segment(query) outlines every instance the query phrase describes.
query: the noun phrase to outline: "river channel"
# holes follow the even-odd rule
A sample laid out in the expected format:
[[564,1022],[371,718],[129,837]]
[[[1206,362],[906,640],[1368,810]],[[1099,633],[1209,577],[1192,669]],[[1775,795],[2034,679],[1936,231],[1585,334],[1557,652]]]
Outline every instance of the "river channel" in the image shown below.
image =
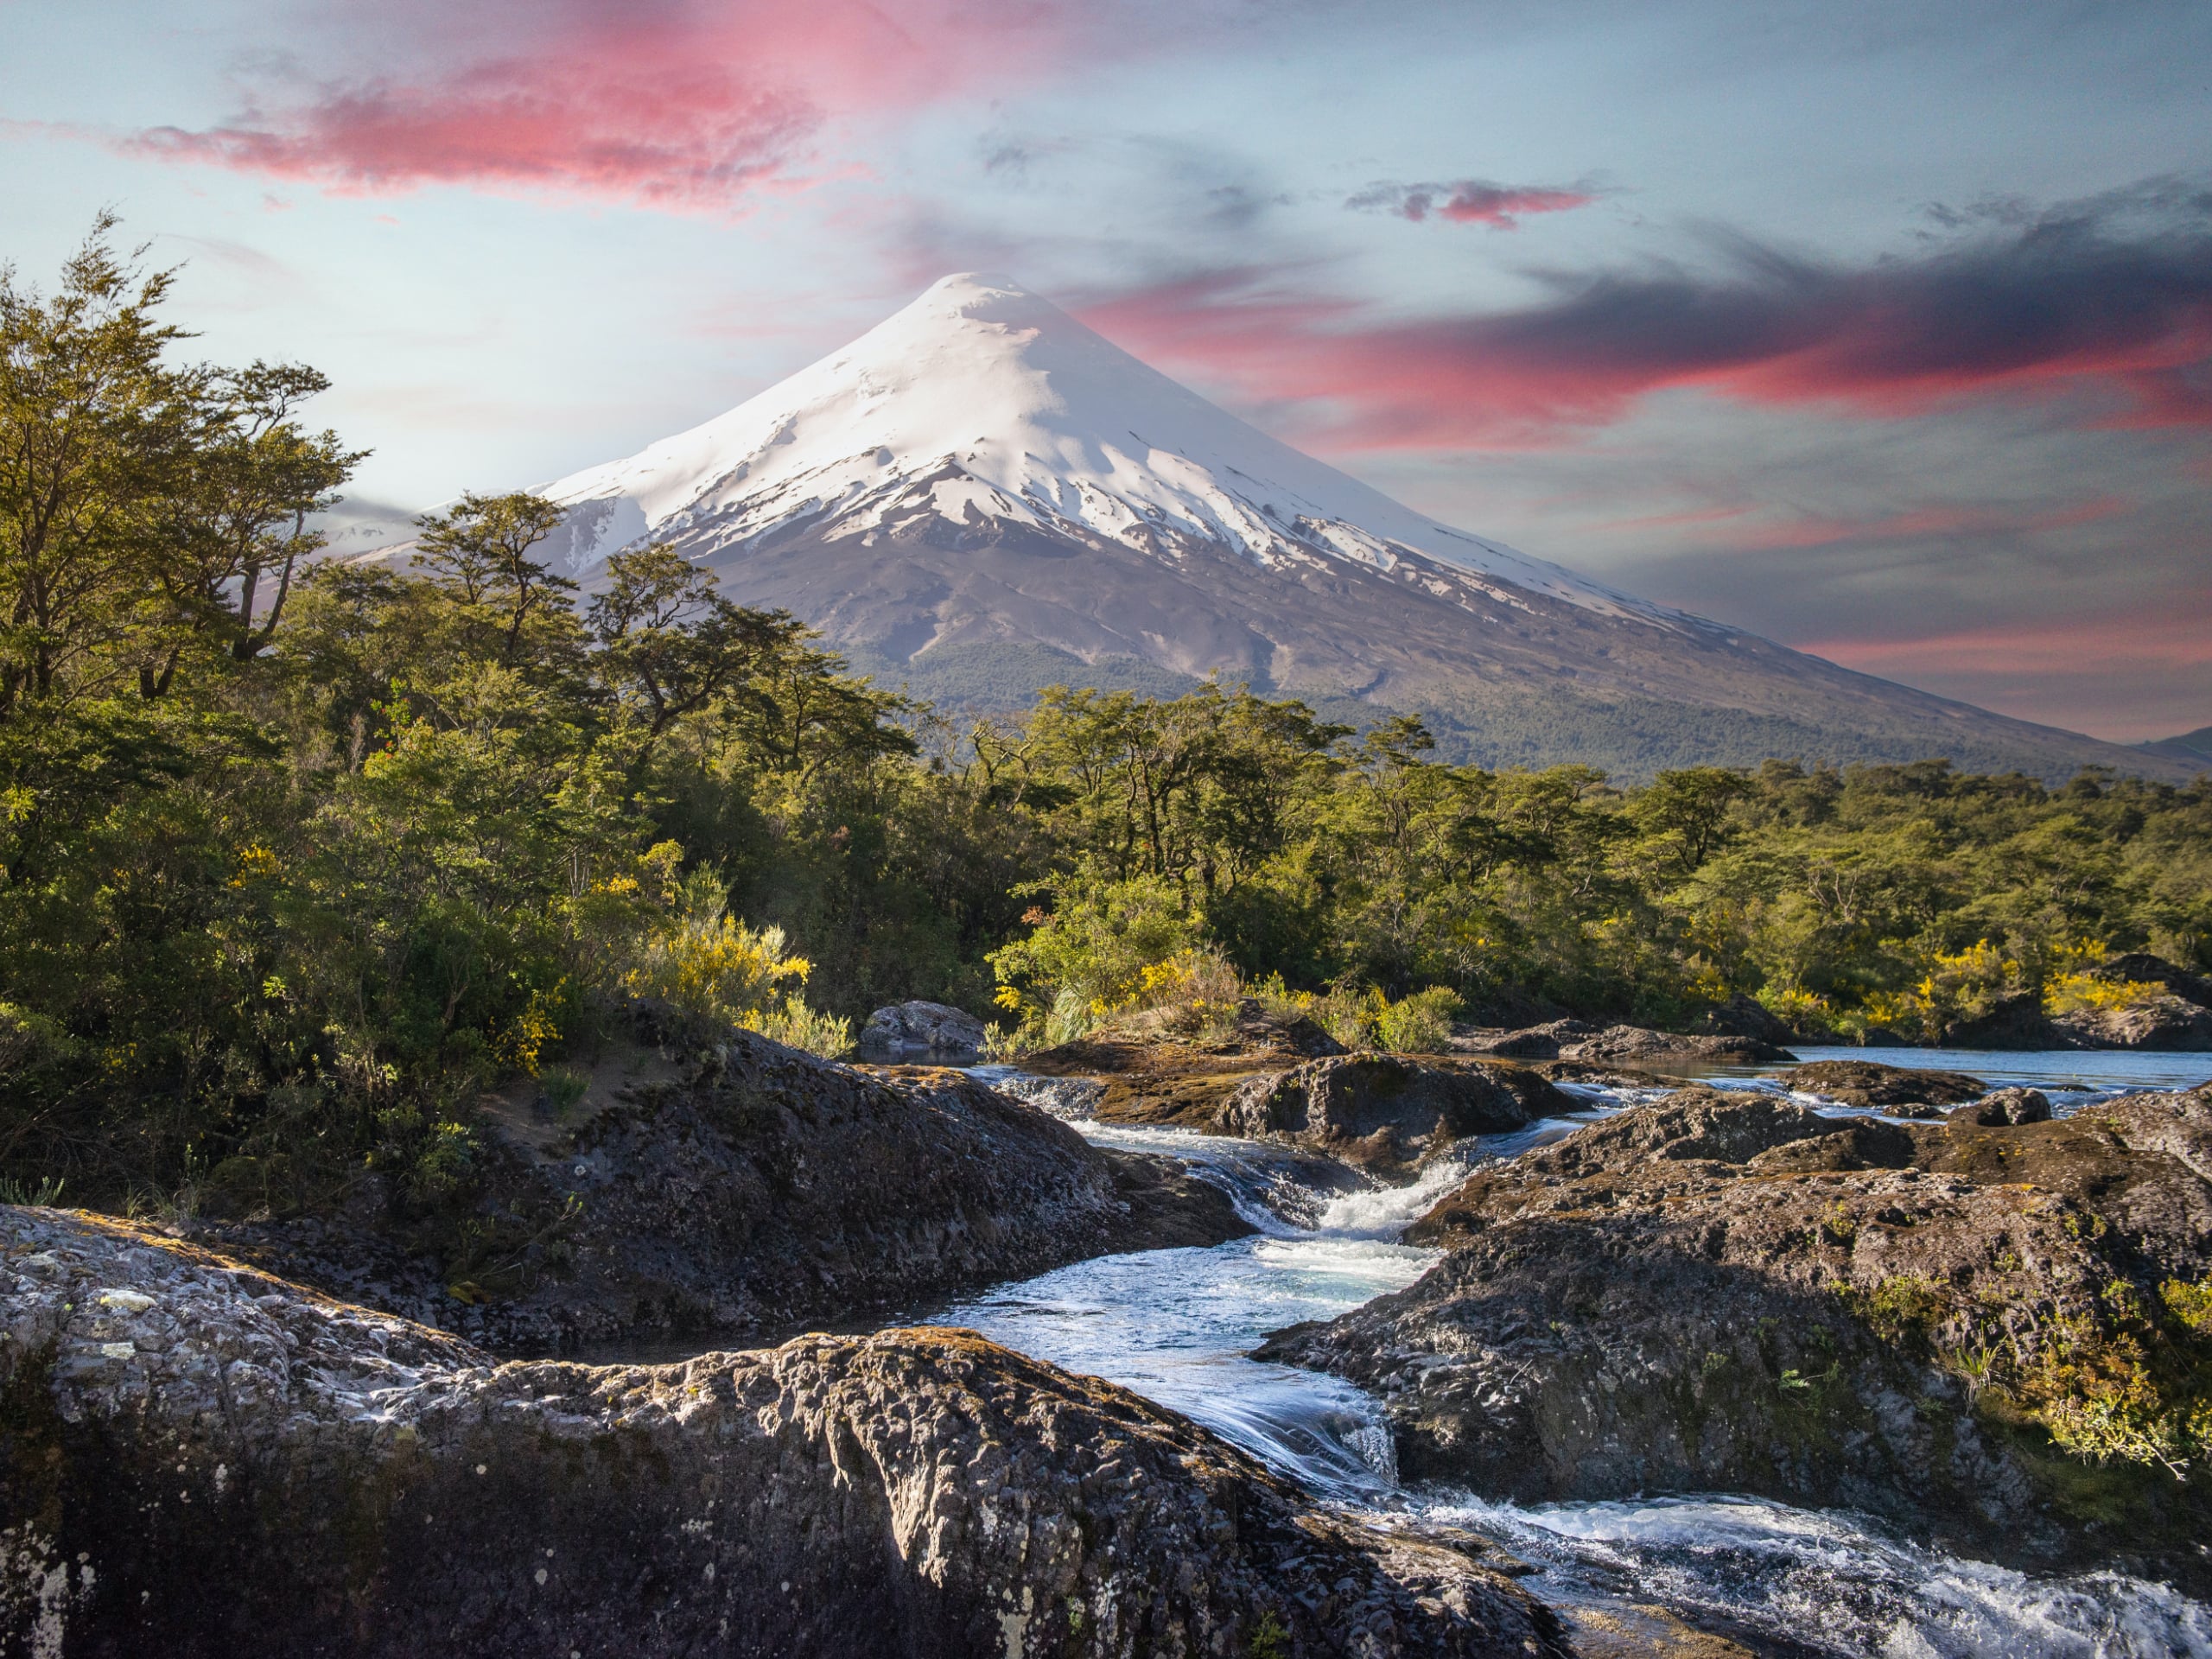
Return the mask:
[[[1693,1624],[1772,1656],[1879,1656],[1881,1659],[2158,1659],[2212,1655],[2212,1609],[2158,1584],[2111,1573],[2044,1579],[1918,1548],[1854,1514],[1802,1510],[1726,1493],[1656,1493],[1630,1501],[1518,1507],[1444,1487],[1402,1484],[1381,1404],[1344,1380],[1246,1357],[1269,1332],[1300,1320],[1330,1319],[1417,1280],[1435,1258],[1396,1239],[1477,1159],[1514,1156],[1662,1091],[1562,1084],[1585,1109],[1506,1135],[1471,1139],[1414,1186],[1330,1194],[1300,1184],[1297,1163],[1262,1142],[1069,1120],[1098,1144],[1174,1155],[1230,1192],[1257,1235],[1211,1248],[1159,1250],[1092,1259],[933,1310],[929,1322],[968,1326],[1034,1357],[1117,1382],[1206,1425],[1328,1499],[1398,1527],[1448,1524],[1485,1533],[1535,1569],[1529,1587],[1554,1604],[1656,1603]],[[2061,1115],[2126,1090],[2187,1086],[2212,1077],[2212,1054],[1881,1052],[1885,1063],[1936,1066],[2045,1089]],[[1780,1092],[1773,1078],[1741,1067],[1711,1075],[1719,1087]],[[1869,1058],[1866,1050],[1803,1050],[1802,1058]]]

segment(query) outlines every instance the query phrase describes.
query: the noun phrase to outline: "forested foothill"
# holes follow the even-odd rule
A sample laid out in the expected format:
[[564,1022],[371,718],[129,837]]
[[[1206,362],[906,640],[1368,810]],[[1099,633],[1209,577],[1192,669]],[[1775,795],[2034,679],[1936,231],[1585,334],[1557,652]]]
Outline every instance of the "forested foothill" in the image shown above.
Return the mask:
[[2158,997],[2164,985],[2100,965],[2132,952],[2195,973],[2212,963],[2212,791],[2087,772],[2063,786],[1916,766],[1679,770],[1630,788],[1582,766],[1522,772],[1441,764],[1414,719],[1359,732],[1292,702],[1211,686],[1174,699],[1053,688],[1021,717],[955,723],[849,671],[795,618],[735,606],[700,568],[653,546],[617,556],[582,586],[535,556],[560,509],[532,496],[473,494],[424,518],[410,551],[365,562],[330,557],[315,527],[363,457],[306,412],[326,381],[300,365],[202,366],[164,310],[172,280],[118,250],[105,219],[48,289],[7,274],[0,295],[0,1170],[9,1195],[116,1205],[311,1206],[372,1171],[405,1203],[433,1207],[468,1186],[484,1091],[533,1077],[556,1099],[624,1004],[646,997],[832,1056],[875,1006],[925,997],[995,1017],[1002,1050],[1066,1040],[1131,1008],[1282,1002],[1364,1044],[1420,1048],[1457,1020],[1506,1023],[1572,1013],[1679,1027],[1750,995],[1808,1038],[1929,1039],[2028,998],[2054,1014]]

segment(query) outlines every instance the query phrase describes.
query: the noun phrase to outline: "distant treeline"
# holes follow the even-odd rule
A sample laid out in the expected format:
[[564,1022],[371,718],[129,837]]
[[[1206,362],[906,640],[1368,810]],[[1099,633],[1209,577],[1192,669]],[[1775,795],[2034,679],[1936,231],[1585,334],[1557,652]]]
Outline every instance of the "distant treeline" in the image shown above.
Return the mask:
[[1052,689],[1023,718],[958,725],[848,673],[793,618],[733,606],[695,566],[658,548],[618,558],[587,595],[531,556],[559,513],[531,496],[472,497],[427,520],[410,563],[320,561],[312,523],[360,459],[298,415],[322,378],[296,366],[185,366],[160,313],[167,285],[112,252],[101,229],[48,295],[0,284],[0,1171],[9,1193],[281,1207],[327,1198],[368,1170],[428,1215],[468,1192],[482,1090],[561,1069],[600,1040],[604,1010],[628,995],[658,995],[834,1052],[869,1007],[914,995],[961,1003],[1045,1037],[1126,1007],[1170,968],[1290,990],[1449,991],[1472,1014],[1529,1003],[1672,1022],[1747,992],[1806,1026],[1926,1023],[2073,974],[2101,950],[2144,947],[2201,966],[2212,931],[2212,791],[2087,774],[2056,791],[2026,778],[1957,776],[1947,766],[1675,771],[1623,791],[1588,767],[1516,773],[1437,764],[1418,721],[1357,732],[1293,702],[1210,687],[1173,699]]

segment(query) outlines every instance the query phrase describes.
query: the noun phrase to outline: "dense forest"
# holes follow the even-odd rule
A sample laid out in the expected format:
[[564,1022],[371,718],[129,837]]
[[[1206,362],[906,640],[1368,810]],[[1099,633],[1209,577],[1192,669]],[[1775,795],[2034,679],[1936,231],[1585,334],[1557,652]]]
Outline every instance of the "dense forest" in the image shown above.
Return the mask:
[[2087,773],[2055,791],[2028,778],[1960,775],[1947,766],[1679,770],[1624,790],[1587,767],[1520,772],[1441,764],[1415,720],[1362,731],[1229,687],[1169,698],[1054,688],[1021,716],[955,722],[852,673],[792,617],[734,606],[697,567],[655,547],[620,555],[580,588],[532,555],[560,510],[530,495],[471,496],[423,518],[410,557],[356,563],[325,557],[315,526],[363,458],[303,414],[324,379],[300,366],[194,365],[163,313],[171,279],[117,251],[105,221],[49,290],[0,281],[0,1172],[8,1191],[119,1204],[230,1184],[281,1207],[372,1166],[420,1195],[463,1179],[481,1091],[524,1075],[557,1080],[622,998],[655,995],[834,1054],[871,1007],[919,995],[994,1014],[1007,1046],[1060,1039],[1147,1001],[1255,995],[1313,1003],[1383,1043],[1414,1046],[1442,1020],[1554,1007],[1675,1024],[1747,993],[1808,1032],[1923,1035],[2010,995],[2111,995],[2086,969],[2105,953],[2144,948],[2200,968],[2212,946],[2212,791]]

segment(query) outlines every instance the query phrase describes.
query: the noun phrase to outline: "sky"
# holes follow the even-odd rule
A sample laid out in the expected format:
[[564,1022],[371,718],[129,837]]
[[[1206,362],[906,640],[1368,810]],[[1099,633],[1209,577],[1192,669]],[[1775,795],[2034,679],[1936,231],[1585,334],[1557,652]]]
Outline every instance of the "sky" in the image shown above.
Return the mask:
[[1617,0],[169,0],[0,1],[0,259],[42,286],[105,205],[153,264],[181,266],[172,308],[211,360],[305,360],[335,383],[313,412],[371,454],[354,481],[353,512],[396,521],[460,493],[542,484],[711,417],[855,336],[951,270],[1008,274],[1244,417],[1433,515],[1636,592],[1926,690],[2122,741],[2212,724],[2212,6],[2137,3],[1625,3]]

